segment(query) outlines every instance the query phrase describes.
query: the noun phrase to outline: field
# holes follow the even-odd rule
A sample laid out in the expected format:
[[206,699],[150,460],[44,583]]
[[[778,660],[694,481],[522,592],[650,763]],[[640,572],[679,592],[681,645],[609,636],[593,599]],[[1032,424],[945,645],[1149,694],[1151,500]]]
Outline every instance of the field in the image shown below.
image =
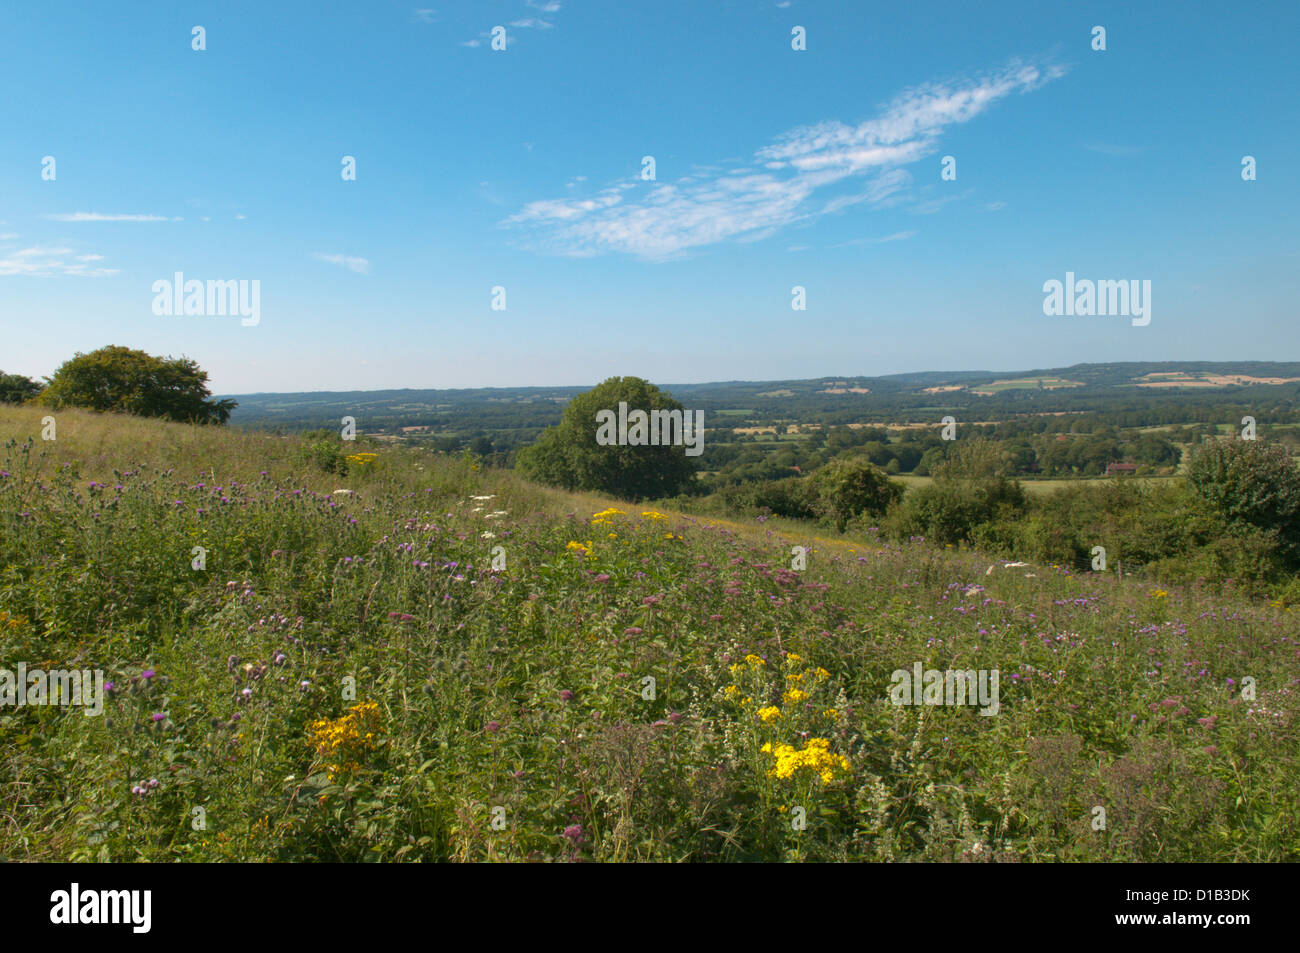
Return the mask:
[[[1219,591],[1170,590],[916,542],[818,535],[796,523],[710,520],[544,489],[456,456],[363,444],[346,478],[308,464],[299,439],[61,410],[55,440],[41,440],[41,411],[0,406],[0,666],[102,669],[111,685],[100,717],[53,705],[0,706],[0,857],[12,860],[271,861],[662,860],[1275,861],[1300,858],[1300,736],[1296,722],[1300,661],[1294,610]],[[997,709],[891,703],[892,674],[921,668],[1001,673]],[[790,550],[807,547],[806,569]]]
[[[1153,485],[1168,479],[1164,477],[1140,478],[1130,476],[1116,477],[1084,478],[1047,480],[1033,480],[1023,479],[1019,481],[1026,493],[1032,495],[1046,495],[1077,486],[1102,484],[1119,479]],[[927,476],[899,475],[890,478],[909,488],[927,486],[934,482],[932,478]]]
[[986,385],[971,389],[972,394],[983,395],[990,395],[1009,390],[1018,390],[1035,389],[1052,390],[1060,388],[1072,388],[1085,386],[1081,382],[1069,380],[1057,377],[1030,377],[1025,378],[996,380]]

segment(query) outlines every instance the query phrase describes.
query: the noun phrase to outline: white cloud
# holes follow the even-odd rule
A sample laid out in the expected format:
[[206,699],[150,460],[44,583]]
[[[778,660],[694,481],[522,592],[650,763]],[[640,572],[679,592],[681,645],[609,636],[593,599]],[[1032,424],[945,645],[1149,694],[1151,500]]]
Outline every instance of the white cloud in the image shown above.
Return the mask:
[[50,220],[64,222],[144,222],[167,221],[167,217],[163,216],[134,214],[108,214],[89,212],[78,212],[63,214],[55,214],[44,216]]
[[934,214],[950,203],[967,198],[973,193],[972,188],[961,192],[951,192],[947,194],[927,199],[915,205],[911,210],[917,214]]
[[430,8],[420,8],[413,11],[413,22],[426,23],[426,24],[435,22],[435,11]]
[[[534,29],[541,30],[549,30],[554,28],[555,24],[549,20],[534,16],[524,16],[508,22],[511,28],[522,30]],[[527,6],[540,12],[548,14],[553,14],[560,11],[562,4],[557,0],[525,0]],[[487,32],[482,32],[476,38],[461,42],[461,46],[472,48],[479,48],[485,39],[489,38],[491,34]],[[511,41],[517,38],[508,36],[506,40]]]
[[359,257],[351,257],[337,254],[331,255],[316,253],[314,257],[322,261],[342,266],[357,273],[369,275],[370,264],[367,259]]
[[62,247],[30,247],[7,254],[0,253],[0,276],[51,277],[63,276],[80,277],[108,277],[118,274],[120,270],[100,267],[91,267],[86,263],[103,260],[103,256],[91,254],[75,256],[73,249]]
[[20,236],[16,233],[6,233],[4,234],[0,234],[0,241],[6,241],[16,239]]
[[[674,183],[631,181],[609,186],[594,198],[541,200],[530,203],[503,224],[523,231],[535,247],[575,257],[620,252],[657,260],[678,256],[690,249],[728,240],[757,240],[780,229],[865,202],[876,207],[900,203],[912,179],[903,166],[935,152],[941,134],[951,126],[972,120],[1003,97],[1032,90],[1064,74],[1064,68],[1013,63],[999,71],[955,83],[931,83],[905,91],[881,109],[879,116],[852,126],[834,120],[796,128],[756,151],[749,166],[730,170],[700,169]],[[819,207],[811,201],[815,192],[851,184],[855,179],[863,182],[856,190],[831,196]],[[933,212],[956,196],[927,202],[916,211]]]
[[842,247],[869,244],[881,244],[910,239],[918,233],[914,230],[907,230],[880,237],[873,237],[853,239],[830,247]]

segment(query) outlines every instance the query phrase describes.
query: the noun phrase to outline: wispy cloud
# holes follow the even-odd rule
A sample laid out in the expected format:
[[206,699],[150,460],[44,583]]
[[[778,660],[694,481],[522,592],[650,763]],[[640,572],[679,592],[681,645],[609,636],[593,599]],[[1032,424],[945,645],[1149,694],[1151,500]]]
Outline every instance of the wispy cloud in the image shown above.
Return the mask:
[[92,254],[77,255],[73,249],[65,247],[30,247],[10,252],[0,251],[0,276],[53,277],[61,276],[82,277],[108,277],[118,274],[120,270],[94,266],[90,263],[103,260],[103,256]]
[[[509,27],[516,30],[549,30],[554,28],[555,24],[549,20],[536,16],[528,15],[519,17],[508,22]],[[553,14],[559,12],[562,6],[560,0],[525,0],[525,6],[546,14]],[[483,45],[491,36],[491,32],[480,32],[477,37],[461,42],[461,46],[472,48],[477,48]],[[507,43],[514,39],[507,34]]]
[[435,22],[435,11],[431,8],[418,8],[413,11],[412,18],[412,22],[430,24]]
[[[785,227],[866,203],[875,207],[899,203],[912,180],[904,166],[935,152],[941,134],[953,125],[968,122],[1010,94],[1029,92],[1064,74],[1064,67],[1030,65],[1017,61],[998,71],[958,82],[928,84],[905,91],[883,107],[878,116],[855,125],[831,121],[796,128],[756,151],[746,167],[698,170],[674,183],[645,183],[637,179],[614,184],[588,197],[532,201],[503,224],[520,230],[533,247],[574,257],[620,252],[655,260],[675,257],[691,249],[729,240],[755,241]],[[923,204],[917,211],[933,211],[951,197]],[[818,203],[813,196],[834,187],[840,191]]]
[[354,272],[368,275],[370,271],[370,263],[367,259],[359,257],[352,257],[336,254],[329,254],[317,253],[313,256],[319,260],[345,267]]
[[169,221],[168,217],[152,215],[132,214],[107,214],[91,212],[74,212],[76,213],[53,214],[44,217],[50,220],[64,222],[150,222]]
[[917,202],[910,210],[915,213],[928,215],[936,213],[948,204],[968,198],[973,193],[974,189],[967,189],[960,192],[949,192],[945,194],[926,198]]
[[918,233],[914,230],[907,230],[880,237],[867,237],[854,239],[833,245],[830,247],[842,247],[869,244],[881,244],[910,239]]

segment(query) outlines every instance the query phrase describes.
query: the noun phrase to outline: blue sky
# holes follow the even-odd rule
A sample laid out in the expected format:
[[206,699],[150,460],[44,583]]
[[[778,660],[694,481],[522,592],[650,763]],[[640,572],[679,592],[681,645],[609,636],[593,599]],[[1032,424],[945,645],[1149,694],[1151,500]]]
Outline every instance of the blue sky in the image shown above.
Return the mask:
[[[583,384],[626,373],[664,383],[973,369],[1008,370],[1125,360],[1300,360],[1296,302],[1300,293],[1300,72],[1294,52],[1300,5],[1283,3],[952,3],[533,0],[259,3],[7,3],[0,13],[0,369],[42,376],[74,353],[114,343],[199,360],[217,392]],[[1078,277],[1152,281],[1151,324],[1138,328],[1122,317],[1043,315],[1043,282]],[[156,316],[152,284],[179,271],[188,279],[259,280],[261,322],[249,328],[232,316]],[[793,286],[807,288],[807,311],[791,310]],[[942,156],[956,158],[956,180],[940,180]],[[1258,180],[1242,181],[1244,155],[1256,157]],[[356,157],[356,181],[341,179],[342,156]],[[493,286],[506,288],[506,311],[491,310]],[[492,51],[490,31],[505,26],[506,51]],[[791,50],[793,27],[805,27],[807,50]],[[641,179],[644,155],[655,156],[656,180]],[[191,49],[193,26],[205,27],[206,50]],[[1106,51],[1092,50],[1095,25],[1106,27]],[[41,178],[44,156],[56,160],[54,181]]]

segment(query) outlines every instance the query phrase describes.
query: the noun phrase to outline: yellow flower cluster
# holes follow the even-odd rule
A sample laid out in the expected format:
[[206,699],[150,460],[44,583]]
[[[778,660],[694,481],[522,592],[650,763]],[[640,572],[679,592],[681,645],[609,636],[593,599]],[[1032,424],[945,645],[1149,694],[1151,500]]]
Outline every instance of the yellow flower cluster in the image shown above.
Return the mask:
[[308,740],[321,757],[331,759],[328,768],[331,780],[340,773],[349,773],[360,768],[364,755],[373,745],[376,734],[380,727],[380,716],[377,704],[372,701],[360,703],[351,707],[346,714],[336,719],[324,718],[312,722],[308,728]]
[[16,616],[12,616],[6,611],[0,611],[0,628],[11,629],[15,629],[23,627],[26,623],[24,619]]
[[776,763],[768,775],[782,779],[790,779],[800,770],[807,769],[819,774],[823,783],[830,783],[836,779],[836,772],[848,773],[852,770],[846,757],[830,753],[828,740],[820,738],[810,738],[802,750],[796,750],[791,745],[765,743],[760,750],[773,756]]
[[760,719],[765,723],[770,723],[781,717],[781,713],[779,708],[775,706],[769,706],[758,709],[757,714]]
[[345,458],[347,462],[359,466],[366,466],[373,463],[378,458],[378,454],[370,452],[361,452],[349,455]]
[[1159,599],[1163,599],[1168,597],[1168,591],[1158,589],[1153,591],[1149,594],[1154,598]]
[[569,541],[565,548],[569,551],[579,553],[584,556],[590,555],[592,548],[592,542],[588,540],[585,544],[577,541]]
[[651,510],[649,511],[643,511],[640,516],[645,519],[656,520],[665,520],[667,517],[656,511]]
[[607,526],[614,525],[614,517],[627,515],[624,511],[615,507],[611,507],[594,514],[591,519],[591,525],[596,526]]
[[783,698],[786,703],[795,704],[803,701],[808,698],[808,693],[798,689],[790,689],[784,693]]

